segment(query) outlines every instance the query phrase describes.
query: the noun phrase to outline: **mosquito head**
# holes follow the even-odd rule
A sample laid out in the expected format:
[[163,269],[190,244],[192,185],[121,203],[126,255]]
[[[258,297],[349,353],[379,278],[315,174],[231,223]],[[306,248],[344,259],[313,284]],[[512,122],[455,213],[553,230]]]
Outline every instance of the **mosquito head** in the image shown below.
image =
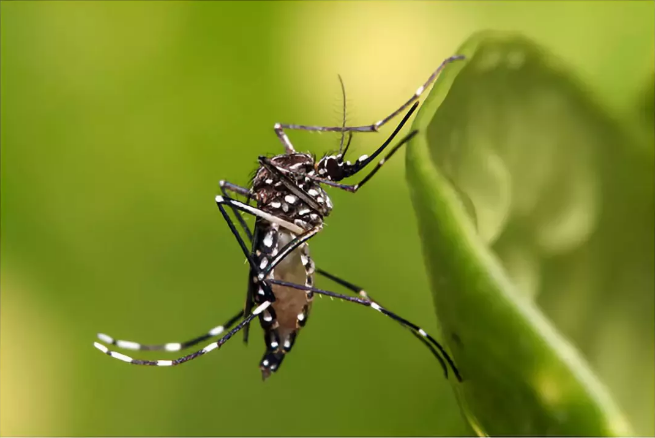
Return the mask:
[[344,149],[343,146],[343,135],[341,140],[342,142],[338,154],[328,155],[322,158],[315,166],[316,174],[322,178],[333,181],[340,181],[354,174],[362,168],[365,164],[361,162],[368,157],[365,156],[356,162],[354,165],[348,161],[344,163],[343,158],[349,149],[352,139],[352,132],[348,132],[348,139]]
[[340,181],[356,173],[357,172],[368,163],[368,156],[366,155],[361,156],[354,164],[349,161],[343,161],[343,154],[338,154],[336,155],[329,155],[322,158],[316,165],[316,172],[318,177],[333,181]]
[[316,165],[316,172],[319,177],[333,181],[339,181],[345,178],[343,174],[343,164],[342,157],[339,153],[339,155],[329,155],[322,158]]

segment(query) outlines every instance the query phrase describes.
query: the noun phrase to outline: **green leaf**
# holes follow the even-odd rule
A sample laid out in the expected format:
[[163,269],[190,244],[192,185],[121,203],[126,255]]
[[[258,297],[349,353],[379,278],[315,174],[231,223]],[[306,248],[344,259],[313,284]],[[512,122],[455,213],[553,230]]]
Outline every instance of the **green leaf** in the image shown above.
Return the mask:
[[478,433],[497,435],[631,435],[631,427],[575,347],[562,336],[535,304],[542,281],[540,267],[543,260],[572,253],[584,245],[599,225],[601,191],[597,164],[600,154],[615,143],[617,135],[608,119],[557,60],[521,35],[485,32],[473,36],[458,52],[468,59],[447,66],[423,105],[413,125],[419,132],[407,149],[407,177],[418,222],[427,269],[443,337],[465,381],[453,384],[467,416]]

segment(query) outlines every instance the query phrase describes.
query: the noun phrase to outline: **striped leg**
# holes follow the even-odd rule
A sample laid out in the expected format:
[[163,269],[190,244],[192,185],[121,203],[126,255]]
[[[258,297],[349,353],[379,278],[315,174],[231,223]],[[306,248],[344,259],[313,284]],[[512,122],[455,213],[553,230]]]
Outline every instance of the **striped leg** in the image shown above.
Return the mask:
[[[297,284],[274,279],[268,279],[267,282],[273,284],[303,290],[321,295],[325,295],[366,306],[374,309],[396,321],[408,327],[430,342],[440,353],[453,371],[458,381],[462,381],[461,376],[453,361],[443,347],[430,335],[420,327],[381,306],[377,302],[367,299],[345,295],[312,287]],[[448,371],[444,365],[444,373],[448,378]]]
[[402,105],[388,116],[371,125],[351,127],[345,126],[332,127],[300,125],[294,124],[275,124],[274,129],[278,137],[283,144],[287,153],[293,153],[294,149],[285,132],[284,129],[295,130],[330,132],[377,132],[379,128],[400,114],[420,97],[436,79],[442,69],[448,64],[454,61],[464,59],[464,56],[456,55],[448,58],[442,62],[423,85],[419,87],[413,95]]
[[148,345],[126,340],[118,340],[102,333],[97,334],[98,339],[107,344],[113,345],[119,348],[138,351],[167,351],[171,352],[184,350],[213,337],[217,336],[225,331],[230,329],[243,315],[244,311],[240,311],[224,324],[213,328],[206,333],[193,339],[183,342],[171,342],[163,344]]
[[[365,291],[361,288],[347,281],[333,275],[321,269],[317,269],[316,273],[330,279],[336,283],[341,285],[368,301],[374,301],[378,303],[380,301],[375,300]],[[439,353],[427,339],[425,338],[418,332],[411,327],[404,324],[400,321],[397,321],[401,326],[407,329],[420,341],[427,347],[440,363],[442,369],[446,370],[446,365],[443,359]]]
[[245,326],[249,324],[255,317],[270,306],[272,302],[266,301],[253,310],[251,314],[219,340],[208,345],[202,349],[188,355],[172,360],[147,360],[135,359],[120,353],[108,349],[105,345],[95,342],[94,346],[102,352],[116,359],[135,365],[158,366],[176,366],[197,358],[218,348],[219,348]]

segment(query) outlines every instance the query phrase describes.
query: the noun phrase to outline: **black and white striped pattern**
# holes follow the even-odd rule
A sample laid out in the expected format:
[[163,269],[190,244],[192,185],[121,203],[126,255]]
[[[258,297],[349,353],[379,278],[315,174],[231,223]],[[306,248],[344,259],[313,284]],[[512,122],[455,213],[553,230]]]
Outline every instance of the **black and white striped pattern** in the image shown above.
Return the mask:
[[94,341],[94,346],[102,352],[118,360],[136,365],[159,366],[175,366],[189,361],[195,359],[220,347],[235,334],[251,321],[254,317],[258,315],[270,306],[272,302],[266,301],[251,312],[251,314],[219,340],[209,344],[202,349],[188,355],[172,360],[147,360],[135,359],[118,352],[110,350],[104,345]]
[[181,342],[171,342],[163,344],[143,344],[133,341],[117,340],[108,335],[102,333],[98,333],[97,338],[101,341],[107,344],[116,346],[122,349],[138,351],[163,351],[174,352],[183,350],[191,347],[199,343],[217,336],[221,334],[235,324],[243,315],[243,311],[239,311],[238,313],[224,324],[215,327],[202,335],[187,341]]

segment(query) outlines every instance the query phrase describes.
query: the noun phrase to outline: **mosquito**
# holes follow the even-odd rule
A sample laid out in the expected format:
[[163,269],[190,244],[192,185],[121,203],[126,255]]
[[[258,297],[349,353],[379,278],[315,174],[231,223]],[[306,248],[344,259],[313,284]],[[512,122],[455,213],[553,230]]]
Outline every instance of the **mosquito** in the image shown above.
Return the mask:
[[[215,198],[218,208],[246,258],[249,266],[248,286],[245,306],[226,322],[191,340],[154,345],[115,339],[105,334],[98,334],[99,340],[122,349],[142,351],[152,350],[174,352],[183,350],[222,334],[221,338],[190,354],[173,360],[147,360],[137,359],[109,349],[97,341],[93,345],[102,352],[116,359],[136,365],[173,366],[188,362],[219,348],[242,329],[247,343],[249,324],[257,317],[264,332],[265,353],[259,365],[264,380],[279,369],[286,355],[292,350],[300,330],[307,322],[315,295],[324,295],[371,308],[387,316],[408,330],[425,345],[438,360],[446,377],[450,368],[459,382],[462,378],[452,359],[438,341],[417,325],[384,307],[363,289],[350,282],[316,267],[309,251],[308,241],[322,230],[325,218],[332,212],[333,205],[323,186],[329,186],[355,193],[374,176],[390,157],[418,133],[415,129],[394,145],[369,173],[356,184],[343,184],[342,180],[359,174],[389,146],[418,107],[418,99],[435,80],[445,65],[465,57],[458,55],[447,58],[402,106],[378,122],[363,126],[346,126],[345,117],[341,126],[313,126],[275,123],[274,130],[285,150],[284,154],[271,157],[259,156],[259,166],[248,189],[226,181],[220,181],[221,194]],[[284,130],[341,132],[339,152],[317,159],[310,154],[297,152]],[[374,132],[406,110],[406,114],[392,133],[371,156],[362,155],[353,163],[343,160],[355,132]],[[351,291],[352,295],[338,293],[314,287],[315,273],[324,277]],[[241,213],[255,216],[254,229],[249,228]],[[230,194],[245,196],[246,203],[233,198]],[[236,221],[227,213],[231,209]],[[343,141],[347,132],[348,142]]]

